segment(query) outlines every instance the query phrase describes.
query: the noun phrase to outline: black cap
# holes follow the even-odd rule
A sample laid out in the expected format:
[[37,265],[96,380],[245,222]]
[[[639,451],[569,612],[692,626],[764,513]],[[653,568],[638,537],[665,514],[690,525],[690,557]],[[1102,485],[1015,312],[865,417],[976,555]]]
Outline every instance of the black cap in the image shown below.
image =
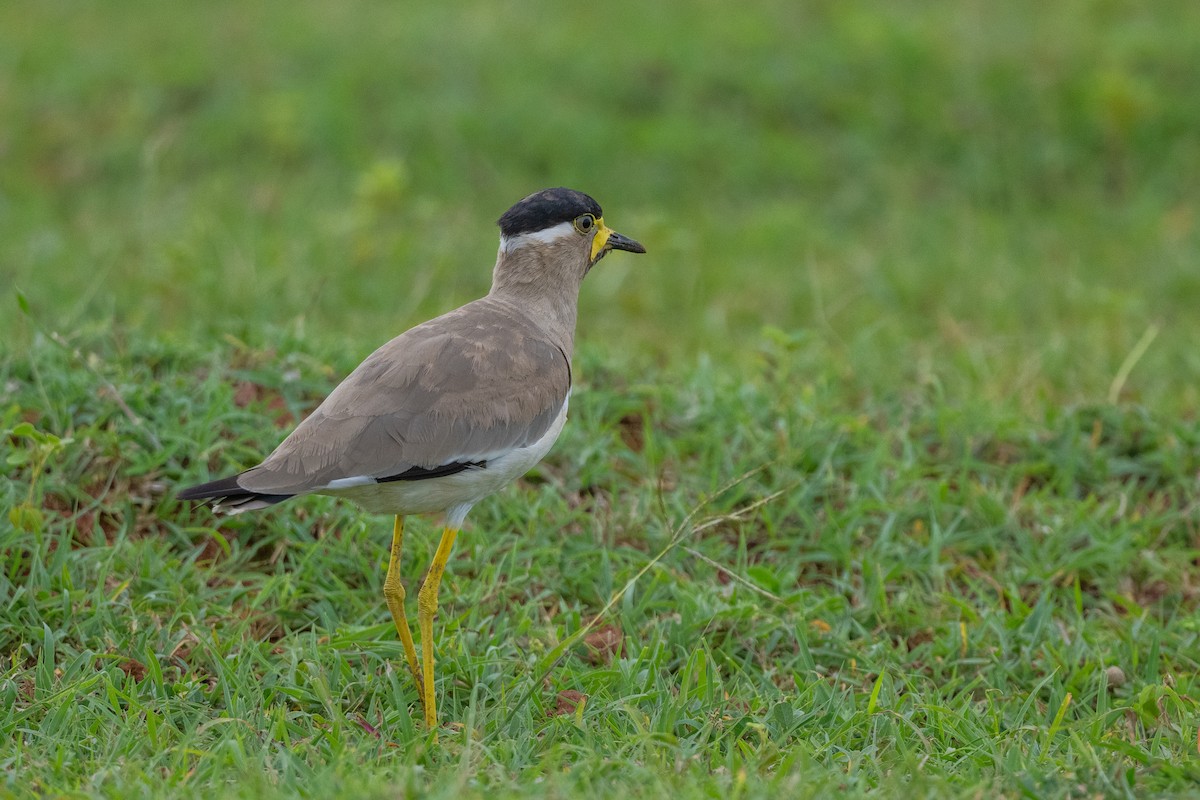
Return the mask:
[[601,207],[593,198],[579,191],[561,187],[542,190],[526,197],[514,205],[499,218],[498,223],[502,235],[506,237],[543,230],[563,222],[571,221],[583,214],[591,214],[598,218],[602,216]]

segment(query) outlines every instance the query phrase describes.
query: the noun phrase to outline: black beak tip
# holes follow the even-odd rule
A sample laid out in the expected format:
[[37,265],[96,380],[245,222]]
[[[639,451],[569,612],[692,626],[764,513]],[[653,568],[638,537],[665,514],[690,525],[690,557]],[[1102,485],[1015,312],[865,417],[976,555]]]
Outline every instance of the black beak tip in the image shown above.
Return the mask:
[[646,253],[646,249],[642,244],[630,238],[618,233],[614,233],[610,237],[608,244],[613,249],[623,250],[629,252],[642,254]]

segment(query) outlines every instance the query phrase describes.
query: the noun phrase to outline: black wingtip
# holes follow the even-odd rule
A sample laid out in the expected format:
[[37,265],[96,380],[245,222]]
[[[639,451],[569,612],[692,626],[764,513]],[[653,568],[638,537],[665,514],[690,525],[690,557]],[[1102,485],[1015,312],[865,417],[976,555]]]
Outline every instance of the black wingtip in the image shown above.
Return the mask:
[[215,501],[215,504],[226,508],[233,509],[253,502],[257,503],[256,507],[278,503],[288,499],[294,495],[287,494],[268,494],[251,491],[240,486],[237,481],[239,476],[235,475],[182,489],[176,496],[181,500]]
[[189,500],[200,500],[224,497],[233,494],[239,494],[248,492],[237,484],[237,477],[236,475],[185,488],[177,494],[178,499]]

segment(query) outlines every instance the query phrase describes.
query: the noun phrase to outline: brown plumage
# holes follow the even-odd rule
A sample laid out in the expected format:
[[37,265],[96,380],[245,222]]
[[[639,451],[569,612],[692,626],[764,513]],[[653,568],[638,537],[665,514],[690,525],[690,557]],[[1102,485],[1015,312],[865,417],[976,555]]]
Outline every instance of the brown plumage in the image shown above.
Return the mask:
[[570,390],[569,356],[551,337],[517,308],[485,298],[408,331],[375,351],[260,465],[243,473],[238,482],[244,489],[269,494],[297,494],[325,487],[332,480],[361,476],[383,479],[416,467],[433,469],[444,464],[485,460],[516,447],[527,447],[546,433]]

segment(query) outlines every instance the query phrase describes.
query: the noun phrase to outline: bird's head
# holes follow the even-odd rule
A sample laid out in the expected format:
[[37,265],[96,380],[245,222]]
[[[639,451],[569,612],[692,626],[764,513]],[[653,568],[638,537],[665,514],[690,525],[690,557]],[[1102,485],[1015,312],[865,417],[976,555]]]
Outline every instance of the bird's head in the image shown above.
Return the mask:
[[591,197],[581,192],[565,188],[551,188],[529,195],[514,205],[500,217],[498,223],[501,230],[501,255],[510,257],[531,256],[540,261],[548,257],[582,264],[584,274],[612,249],[644,254],[644,245],[606,227],[600,205]]

